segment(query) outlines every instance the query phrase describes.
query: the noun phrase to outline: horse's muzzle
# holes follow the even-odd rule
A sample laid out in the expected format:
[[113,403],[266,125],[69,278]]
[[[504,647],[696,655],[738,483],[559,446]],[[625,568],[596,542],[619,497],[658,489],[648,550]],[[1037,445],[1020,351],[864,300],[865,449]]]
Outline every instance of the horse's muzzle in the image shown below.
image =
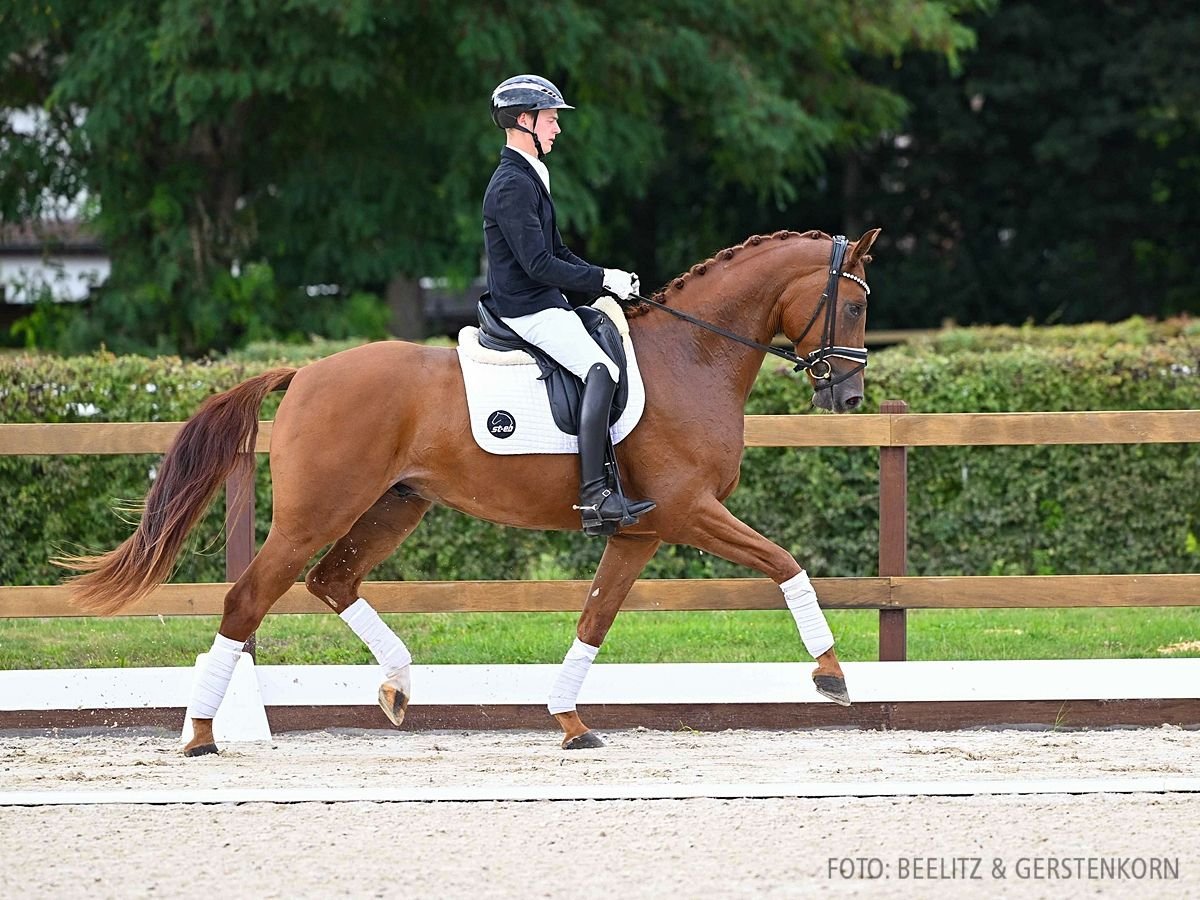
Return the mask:
[[861,374],[829,387],[818,384],[812,398],[812,403],[814,407],[837,413],[844,413],[853,411],[861,405],[864,398]]

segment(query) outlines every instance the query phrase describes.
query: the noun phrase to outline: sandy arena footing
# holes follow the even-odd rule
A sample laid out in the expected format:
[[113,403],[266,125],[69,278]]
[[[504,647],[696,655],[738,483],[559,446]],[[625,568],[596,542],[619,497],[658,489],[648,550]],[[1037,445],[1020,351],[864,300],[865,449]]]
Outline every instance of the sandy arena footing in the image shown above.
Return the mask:
[[[565,754],[548,731],[456,732],[326,732],[282,735],[268,742],[231,744],[217,756],[185,760],[175,734],[132,732],[0,735],[0,793],[118,795],[122,792],[343,792],[346,797],[441,789],[589,795],[670,789],[697,795],[690,799],[431,802],[259,802],[149,805],[124,803],[0,807],[0,895],[30,897],[287,897],[549,897],[588,889],[626,897],[964,896],[1070,897],[1127,895],[1132,889],[1152,897],[1193,896],[1200,892],[1200,858],[1193,823],[1200,821],[1200,794],[1175,792],[1008,795],[999,792],[1018,782],[1195,784],[1200,775],[1200,732],[1168,728],[1069,732],[1022,731],[914,732],[846,731],[609,732],[605,749]],[[717,786],[807,784],[893,786],[918,781],[942,788],[974,782],[990,793],[972,796],[703,797]]]

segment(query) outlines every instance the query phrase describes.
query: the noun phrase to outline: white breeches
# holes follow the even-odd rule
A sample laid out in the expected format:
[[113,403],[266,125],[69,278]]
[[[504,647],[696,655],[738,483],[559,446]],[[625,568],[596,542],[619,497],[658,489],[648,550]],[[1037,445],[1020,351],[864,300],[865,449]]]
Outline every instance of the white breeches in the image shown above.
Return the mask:
[[588,333],[578,315],[568,309],[553,307],[532,314],[511,318],[502,318],[503,322],[524,339],[539,348],[584,382],[592,366],[600,363],[606,367],[614,383],[619,381],[619,369]]

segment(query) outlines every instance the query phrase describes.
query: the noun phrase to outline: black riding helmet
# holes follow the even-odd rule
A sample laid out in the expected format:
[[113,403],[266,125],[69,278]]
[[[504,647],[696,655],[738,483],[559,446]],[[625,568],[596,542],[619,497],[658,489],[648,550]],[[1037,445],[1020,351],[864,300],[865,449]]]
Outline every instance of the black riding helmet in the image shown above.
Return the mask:
[[575,109],[566,103],[559,89],[547,79],[534,75],[520,75],[507,79],[494,89],[491,99],[491,116],[496,125],[502,129],[513,128],[532,135],[540,159],[545,157],[538,137],[532,130],[518,124],[517,119],[523,113],[532,112],[536,123],[539,112],[546,109]]

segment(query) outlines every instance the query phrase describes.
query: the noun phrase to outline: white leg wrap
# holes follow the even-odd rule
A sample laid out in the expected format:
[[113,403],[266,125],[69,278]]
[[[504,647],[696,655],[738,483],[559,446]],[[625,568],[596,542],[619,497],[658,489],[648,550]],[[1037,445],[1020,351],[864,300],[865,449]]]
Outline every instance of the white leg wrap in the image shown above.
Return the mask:
[[412,662],[411,654],[405,644],[387,625],[365,599],[359,598],[339,615],[351,629],[367,646],[383,668],[388,678],[398,677]]
[[551,715],[575,710],[578,695],[592,663],[597,655],[599,648],[588,645],[576,638],[572,646],[565,656],[563,663],[550,695],[548,709]]
[[214,718],[230,683],[235,668],[243,650],[244,642],[226,638],[218,633],[214,639],[213,645],[206,657],[201,673],[194,683],[187,713],[188,718],[207,719]]
[[780,585],[787,605],[795,620],[803,642],[808,652],[815,658],[828,651],[834,644],[833,636],[818,602],[816,594],[805,571],[801,570],[799,574]]

